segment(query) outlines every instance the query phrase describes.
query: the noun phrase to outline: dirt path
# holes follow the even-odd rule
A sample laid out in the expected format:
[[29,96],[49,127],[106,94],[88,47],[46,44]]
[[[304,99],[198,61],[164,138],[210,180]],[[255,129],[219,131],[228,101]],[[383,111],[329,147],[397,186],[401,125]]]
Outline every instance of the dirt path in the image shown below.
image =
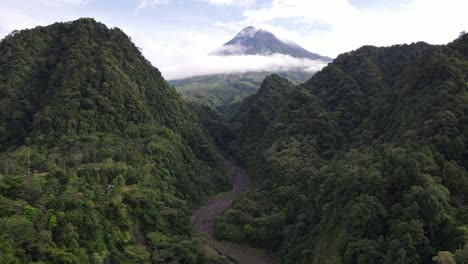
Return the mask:
[[230,207],[234,198],[244,191],[248,190],[250,183],[250,178],[246,170],[235,164],[235,162],[229,159],[225,159],[224,165],[226,169],[232,171],[231,181],[233,188],[230,192],[224,193],[209,201],[207,205],[194,212],[192,216],[192,223],[195,229],[200,232],[206,234],[205,243],[219,253],[229,258],[232,263],[247,264],[263,264],[272,263],[271,259],[266,252],[244,245],[223,241],[217,240],[214,235],[214,230],[216,221],[224,211]]

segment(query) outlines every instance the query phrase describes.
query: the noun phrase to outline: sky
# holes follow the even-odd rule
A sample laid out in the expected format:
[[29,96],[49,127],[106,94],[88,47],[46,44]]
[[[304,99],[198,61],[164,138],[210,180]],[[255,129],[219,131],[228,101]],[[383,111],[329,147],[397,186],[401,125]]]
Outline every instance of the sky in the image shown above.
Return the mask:
[[433,44],[445,44],[457,38],[461,31],[468,31],[468,0],[290,0],[0,0],[0,38],[15,30],[30,28],[40,25],[44,26],[59,21],[69,21],[84,17],[92,17],[110,27],[118,27],[125,31],[142,51],[145,57],[160,70],[166,79],[176,79],[199,75],[260,70],[277,70],[292,67],[306,67],[312,71],[320,69],[323,63],[277,55],[267,56],[232,56],[224,57],[208,55],[231,39],[244,27],[252,26],[273,32],[279,38],[296,43],[312,52],[331,57],[356,49],[364,45],[386,46],[423,41]]

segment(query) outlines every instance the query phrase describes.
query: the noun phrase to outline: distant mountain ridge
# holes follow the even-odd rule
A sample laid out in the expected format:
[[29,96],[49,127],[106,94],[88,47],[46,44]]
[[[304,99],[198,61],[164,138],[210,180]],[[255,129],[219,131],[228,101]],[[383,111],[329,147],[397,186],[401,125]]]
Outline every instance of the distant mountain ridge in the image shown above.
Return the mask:
[[[256,93],[265,78],[273,72],[250,72],[234,74],[221,74],[195,77],[170,81],[173,86],[187,98],[209,105],[222,112],[223,112],[232,105],[241,101],[248,96]],[[275,73],[287,79],[296,84],[305,83],[313,74],[303,71],[288,71]]]
[[[255,93],[259,88],[263,80],[267,75],[276,73],[285,78],[289,79],[292,83],[299,84],[305,82],[315,73],[300,67],[294,68],[290,67],[286,70],[276,71],[265,69],[257,71],[238,73],[217,74],[197,76],[176,80],[171,80],[170,83],[175,86],[178,91],[182,93],[185,97],[206,105],[223,112],[232,105]],[[283,54],[298,59],[310,60],[312,64],[319,60],[321,64],[333,61],[331,58],[310,52],[296,44],[284,42],[268,31],[250,26],[240,31],[235,37],[216,50],[211,53],[211,55],[223,56],[264,55]]]
[[295,58],[305,58],[315,60],[320,60],[328,62],[333,60],[331,58],[310,52],[298,45],[293,43],[287,43],[279,39],[272,33],[268,31],[250,26],[240,31],[233,39],[226,43],[219,49],[211,53],[213,55],[220,55],[224,56],[235,55],[263,55],[280,54],[289,55]]

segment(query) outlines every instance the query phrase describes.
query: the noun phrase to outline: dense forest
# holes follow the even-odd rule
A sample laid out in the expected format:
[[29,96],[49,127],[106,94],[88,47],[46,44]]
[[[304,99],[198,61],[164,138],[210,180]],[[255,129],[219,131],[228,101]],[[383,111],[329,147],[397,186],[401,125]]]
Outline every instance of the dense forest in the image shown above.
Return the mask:
[[221,153],[233,156],[248,169],[254,181],[250,190],[239,195],[216,223],[215,232],[217,238],[274,251],[277,263],[356,264],[468,263],[468,33],[446,45],[434,46],[422,42],[381,48],[368,46],[343,54],[303,84],[297,85],[277,74],[266,76],[212,76],[214,81],[228,77],[236,89],[225,94],[225,88],[216,85],[195,91],[196,100],[184,100],[185,92],[178,93],[144,57],[128,36],[117,28],[110,28],[92,19],[80,19],[75,21],[13,32],[0,41],[0,263],[225,263],[226,259],[206,250],[201,237],[193,231],[190,214],[210,197],[230,188]]
[[[169,81],[183,96],[186,100],[199,105],[207,106],[222,115],[231,114],[242,102],[245,98],[256,93],[264,79],[273,72],[250,72],[234,74],[223,74],[202,76],[198,76],[189,78]],[[280,72],[275,73],[297,84],[304,83],[315,73],[298,69]]]
[[468,90],[468,33],[447,45],[433,46],[422,42],[381,48],[366,46],[340,56],[304,84],[294,87],[286,80],[274,75],[265,79],[258,93],[246,99],[238,109],[226,119],[219,117],[214,125],[207,127],[212,135],[231,135],[225,140],[218,140],[248,167],[255,181],[255,188],[240,196],[217,223],[216,234],[221,239],[242,242],[278,252],[278,263],[468,263]]
[[119,28],[110,29],[92,19],[82,19],[68,23],[57,23],[49,26],[13,32],[0,41],[0,264],[25,263],[211,263],[219,261],[204,255],[200,241],[193,233],[190,220],[191,209],[205,201],[208,196],[227,188],[227,182],[223,173],[222,160],[198,119],[181,97],[162,77],[160,72],[144,59],[140,51]]

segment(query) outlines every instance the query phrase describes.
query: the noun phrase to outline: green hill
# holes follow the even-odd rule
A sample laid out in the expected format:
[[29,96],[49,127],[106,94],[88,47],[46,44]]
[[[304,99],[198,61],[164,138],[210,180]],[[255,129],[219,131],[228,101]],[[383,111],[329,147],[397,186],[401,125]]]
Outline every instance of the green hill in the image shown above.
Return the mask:
[[[204,104],[223,113],[232,112],[232,106],[237,104],[247,97],[254,94],[260,87],[264,78],[273,73],[267,72],[246,72],[248,73],[211,75],[205,76],[200,76],[178,80],[169,81],[183,96],[192,101]],[[289,79],[296,84],[303,83],[311,77],[312,73],[301,71],[289,71],[287,72],[276,73],[282,76]]]
[[179,95],[161,76],[160,72],[143,57],[138,49],[119,28],[111,29],[91,19],[81,19],[76,21],[14,32],[0,41],[0,263],[192,263],[209,261],[201,252],[199,241],[192,236],[190,209],[227,184],[222,171],[222,163],[200,122]]
[[304,84],[293,88],[283,101],[274,95],[281,85],[286,91],[291,89],[287,81],[273,76],[263,82],[262,90],[236,111],[229,123],[238,124],[255,124],[259,126],[236,126],[231,151],[247,165],[256,182],[255,189],[239,198],[217,224],[216,236],[279,251],[279,263],[432,263],[446,260],[450,263],[466,263],[468,253],[468,166],[467,162],[468,60],[467,54],[468,34],[447,45],[437,46],[419,43],[381,48],[368,46],[343,54]]
[[139,50],[120,29],[108,27],[91,19],[80,20],[10,33],[0,44],[0,263],[223,263],[221,258],[206,255],[200,238],[193,234],[190,218],[191,211],[214,194],[227,189],[227,181],[217,147],[231,154],[247,167],[254,180],[253,189],[240,195],[217,222],[216,237],[274,251],[279,263],[355,264],[398,263],[468,263],[468,33],[447,45],[434,46],[424,43],[379,48],[368,46],[343,54],[307,81],[302,71],[269,75],[265,72],[197,77],[170,82],[180,90],[175,90],[143,56]]

